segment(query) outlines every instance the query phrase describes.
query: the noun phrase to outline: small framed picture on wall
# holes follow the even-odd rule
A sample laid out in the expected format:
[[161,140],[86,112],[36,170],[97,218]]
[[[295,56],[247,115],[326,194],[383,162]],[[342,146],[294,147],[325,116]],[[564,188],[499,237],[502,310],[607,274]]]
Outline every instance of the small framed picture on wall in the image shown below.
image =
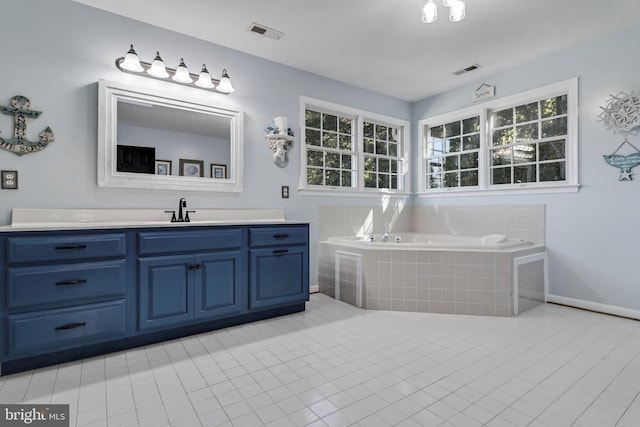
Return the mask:
[[203,169],[204,163],[202,160],[182,159],[179,159],[179,168],[180,168],[179,172],[180,176],[197,177],[203,177],[204,173]]
[[156,160],[155,163],[155,167],[156,175],[171,175],[172,173],[172,162],[169,160]]
[[211,169],[211,177],[214,179],[226,179],[227,175],[227,167],[226,165],[216,164],[212,164],[210,165]]

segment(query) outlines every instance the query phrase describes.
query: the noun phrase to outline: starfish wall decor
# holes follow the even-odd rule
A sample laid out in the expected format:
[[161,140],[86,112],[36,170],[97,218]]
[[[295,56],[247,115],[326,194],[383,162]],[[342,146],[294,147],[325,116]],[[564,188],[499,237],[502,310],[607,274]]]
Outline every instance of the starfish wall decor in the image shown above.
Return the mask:
[[[635,94],[633,91],[629,94],[621,92],[616,95],[611,95],[605,107],[600,107],[602,111],[599,116],[607,128],[615,132],[627,135],[640,125],[640,95]],[[624,142],[610,155],[603,155],[604,159],[610,166],[618,168],[620,171],[619,181],[632,181],[632,175],[631,169],[640,164],[640,151],[625,138]],[[617,154],[624,144],[631,146],[636,152],[626,156]]]

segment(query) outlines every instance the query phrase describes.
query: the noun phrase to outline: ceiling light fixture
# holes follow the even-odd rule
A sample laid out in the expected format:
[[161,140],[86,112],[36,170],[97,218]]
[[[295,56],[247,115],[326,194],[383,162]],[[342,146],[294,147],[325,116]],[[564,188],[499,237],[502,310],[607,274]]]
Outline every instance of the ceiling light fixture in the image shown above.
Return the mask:
[[[443,5],[449,8],[449,20],[452,22],[457,22],[463,20],[465,17],[465,2],[462,0],[443,0]],[[422,21],[425,23],[432,23],[436,21],[438,16],[437,10],[437,6],[433,0],[427,0],[422,9]]]
[[235,90],[232,84],[226,69],[223,70],[220,80],[212,79],[204,63],[201,72],[197,75],[190,73],[182,57],[176,69],[167,68],[164,63],[158,51],[152,63],[141,62],[137,54],[132,45],[124,57],[117,58],[115,62],[117,68],[123,72],[168,81],[174,82],[189,86],[194,86],[203,89],[210,90],[226,94],[233,93]]

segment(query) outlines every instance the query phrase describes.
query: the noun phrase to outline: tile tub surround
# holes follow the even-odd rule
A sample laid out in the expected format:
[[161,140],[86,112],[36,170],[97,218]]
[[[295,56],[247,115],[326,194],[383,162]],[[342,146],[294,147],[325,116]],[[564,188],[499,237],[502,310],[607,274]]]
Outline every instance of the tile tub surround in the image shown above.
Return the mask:
[[327,205],[319,207],[319,241],[324,241],[333,236],[365,236],[371,234],[413,232],[477,236],[493,234],[505,234],[509,239],[524,240],[545,244],[545,206],[541,204],[531,205],[465,205],[443,206],[405,206],[398,201],[385,206],[361,206]]
[[[524,249],[497,251],[471,251],[431,250],[427,251],[363,249],[345,247],[322,241],[318,246],[318,276],[319,292],[335,298],[335,251],[339,250],[360,255],[362,266],[363,308],[384,310],[498,316],[513,316],[513,259],[545,251],[541,245]],[[341,290],[341,295],[353,296],[356,290]],[[524,277],[540,277],[530,271]],[[535,305],[521,307],[521,312]],[[352,281],[353,277],[347,277],[347,282]]]

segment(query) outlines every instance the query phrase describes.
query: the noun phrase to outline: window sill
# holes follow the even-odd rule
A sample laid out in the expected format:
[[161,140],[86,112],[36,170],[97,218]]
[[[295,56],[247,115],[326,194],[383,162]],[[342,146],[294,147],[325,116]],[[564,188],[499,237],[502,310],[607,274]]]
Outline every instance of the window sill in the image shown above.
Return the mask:
[[573,185],[551,186],[540,187],[542,186],[530,187],[513,187],[501,189],[480,189],[466,190],[457,188],[453,188],[448,190],[437,190],[433,191],[416,193],[417,198],[455,197],[468,197],[477,196],[481,197],[485,196],[518,195],[547,194],[572,193],[578,192],[580,188],[579,184]]
[[407,199],[412,197],[412,193],[408,192],[363,191],[359,191],[340,189],[320,189],[298,188],[300,195],[307,196],[319,196],[342,197],[351,197],[374,198],[384,198]]

